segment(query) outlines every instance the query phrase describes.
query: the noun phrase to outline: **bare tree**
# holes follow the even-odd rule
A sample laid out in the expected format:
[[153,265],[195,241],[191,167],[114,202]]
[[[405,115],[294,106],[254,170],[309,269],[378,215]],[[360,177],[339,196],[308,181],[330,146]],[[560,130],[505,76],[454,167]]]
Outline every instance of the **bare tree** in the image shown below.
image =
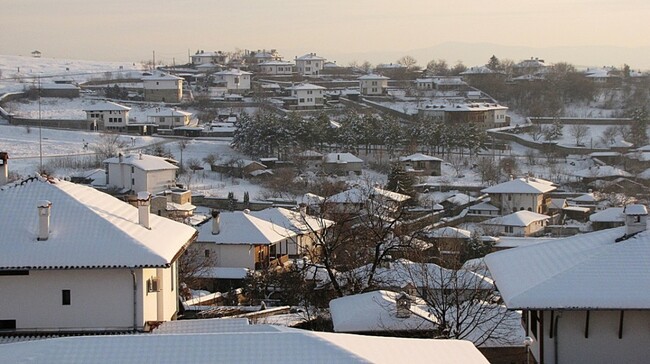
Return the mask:
[[90,147],[96,153],[97,157],[100,162],[105,159],[117,156],[119,152],[125,148],[128,144],[127,140],[122,139],[120,135],[116,134],[112,134],[102,133],[99,137],[95,144]]
[[589,133],[589,127],[585,125],[581,124],[572,124],[569,129],[570,134],[574,137],[577,146],[581,145],[583,140]]
[[216,266],[216,255],[212,254],[207,254],[198,245],[192,244],[188,248],[178,260],[178,270],[179,282],[184,283],[189,287],[198,288],[201,280],[212,268]]

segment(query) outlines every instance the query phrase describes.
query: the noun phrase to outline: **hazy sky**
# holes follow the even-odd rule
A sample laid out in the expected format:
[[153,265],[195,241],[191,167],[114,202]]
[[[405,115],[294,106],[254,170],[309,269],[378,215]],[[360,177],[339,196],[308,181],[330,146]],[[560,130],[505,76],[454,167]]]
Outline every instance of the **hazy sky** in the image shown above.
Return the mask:
[[[520,0],[466,1],[410,0],[230,0],[178,0],[174,1],[130,0],[0,0],[0,54],[27,55],[36,48],[46,56],[61,58],[136,61],[150,59],[154,49],[158,58],[168,62],[175,58],[177,63],[186,62],[188,50],[194,53],[197,49],[220,50],[277,48],[286,59],[312,51],[345,64],[362,54],[370,55],[372,63],[395,61],[393,55],[449,42],[487,43],[541,48],[559,46],[618,46],[635,48],[650,46],[649,38],[650,0],[556,0],[534,1]],[[430,58],[446,58],[438,53]],[[418,59],[423,66],[429,59]],[[385,52],[385,60],[379,52]]]

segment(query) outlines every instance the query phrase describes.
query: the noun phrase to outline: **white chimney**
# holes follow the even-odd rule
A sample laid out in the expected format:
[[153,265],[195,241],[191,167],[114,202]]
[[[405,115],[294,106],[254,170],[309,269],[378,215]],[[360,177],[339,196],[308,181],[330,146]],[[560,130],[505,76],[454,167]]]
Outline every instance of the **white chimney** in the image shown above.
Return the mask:
[[138,192],[136,203],[137,201],[139,224],[147,229],[151,229],[150,224],[150,208],[151,194],[145,191]]
[[2,186],[8,183],[8,153],[6,152],[0,152],[0,186]]
[[37,202],[38,212],[39,217],[38,222],[39,228],[37,240],[42,241],[48,240],[49,237],[50,223],[51,207],[52,203],[46,200],[42,200]]
[[212,220],[212,235],[216,235],[220,233],[220,212],[217,210],[212,210],[211,213],[213,219]]
[[639,204],[633,204],[625,206],[624,211],[626,224],[626,236],[630,236],[639,232],[646,230],[647,222],[648,212],[645,205]]

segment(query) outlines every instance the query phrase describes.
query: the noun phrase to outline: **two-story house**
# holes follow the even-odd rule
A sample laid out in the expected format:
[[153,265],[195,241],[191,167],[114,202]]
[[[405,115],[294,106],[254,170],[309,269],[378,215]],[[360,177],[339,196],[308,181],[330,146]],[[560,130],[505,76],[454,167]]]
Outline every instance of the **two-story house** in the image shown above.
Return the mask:
[[399,163],[403,166],[405,171],[409,173],[413,173],[414,175],[429,176],[441,176],[441,169],[442,159],[420,153],[417,153],[399,158]]
[[292,75],[294,67],[294,63],[287,61],[268,61],[259,64],[258,67],[260,72],[265,74],[272,75]]
[[547,212],[550,201],[549,193],[557,188],[551,182],[538,178],[526,177],[518,178],[486,188],[480,192],[489,194],[491,204],[498,208],[501,215],[506,215],[513,212],[524,210],[545,214]]
[[647,209],[642,205],[629,205],[625,207],[626,226],[608,229],[489,254],[485,260],[500,293],[508,309],[523,311],[523,325],[531,341],[529,348],[536,362],[542,364],[573,363],[642,363],[648,360],[650,349],[647,344],[650,339],[650,289],[650,272],[647,259],[650,255],[650,234],[647,230]]
[[62,180],[33,177],[0,187],[0,274],[0,331],[25,334],[44,333],[75,333],[144,330],[148,323],[172,320],[176,317],[178,300],[177,259],[196,237],[196,230],[192,227],[150,214],[149,209],[150,196],[147,192],[138,194],[138,208],[95,189]]
[[129,123],[129,112],[131,108],[109,101],[101,101],[85,107],[83,111],[86,112],[87,119],[89,122],[91,131],[92,130],[126,131]]
[[363,95],[372,96],[385,95],[387,90],[389,78],[381,75],[375,74],[368,74],[357,78],[359,81],[360,93]]
[[158,128],[167,129],[172,129],[177,127],[188,126],[190,123],[193,113],[180,110],[173,108],[157,108],[147,115],[147,119],[148,123],[157,125]]
[[324,87],[308,83],[302,83],[287,88],[291,93],[291,99],[299,109],[318,108],[322,108],[324,105]]
[[153,194],[175,187],[176,181],[177,162],[172,159],[143,154],[131,155],[121,155],[103,161],[106,173],[106,187],[116,189],[121,193],[147,191]]
[[226,88],[228,92],[233,93],[242,93],[248,91],[251,87],[250,78],[252,73],[244,71],[237,69],[231,69],[214,73],[215,80],[213,81],[217,84],[222,86]]
[[182,88],[183,78],[172,75],[165,74],[161,75],[154,75],[142,77],[144,93],[144,100],[147,101],[173,103],[179,103],[183,97],[183,86]]
[[296,65],[296,70],[300,75],[307,76],[319,76],[322,69],[323,69],[326,59],[322,57],[316,55],[316,53],[310,53],[300,57],[296,57],[295,61]]

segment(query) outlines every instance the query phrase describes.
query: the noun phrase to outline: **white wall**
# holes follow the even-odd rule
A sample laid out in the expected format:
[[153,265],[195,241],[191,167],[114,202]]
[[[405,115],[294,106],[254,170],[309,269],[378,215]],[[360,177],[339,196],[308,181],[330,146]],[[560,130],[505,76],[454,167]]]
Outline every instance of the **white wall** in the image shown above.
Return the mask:
[[517,194],[519,193],[507,194],[497,194],[497,201],[501,203],[500,210],[502,215],[506,215],[521,210],[527,210],[531,209],[532,212],[540,213],[538,209],[543,202],[543,194]]
[[[585,339],[586,311],[563,311],[558,321],[558,363],[647,363],[650,356],[650,332],[648,328],[650,324],[650,311],[626,311],[624,315],[622,339],[618,338],[620,311],[590,311],[589,334]],[[554,339],[549,336],[551,316],[549,311],[544,313],[544,363],[551,364],[556,363],[554,356]],[[539,342],[535,341],[533,347],[535,355],[539,360]],[[556,310],[555,315],[559,314]]]
[[[127,329],[131,328],[133,323],[133,288],[132,277],[128,269],[95,269],[93,270],[63,270],[31,271],[25,276],[0,276],[0,319],[15,319],[17,328],[25,330],[38,329],[56,330],[61,329],[75,330],[112,328]],[[70,290],[70,305],[62,305],[62,290]]]
[[312,90],[293,90],[292,95],[298,99],[298,106],[319,106],[324,104],[323,94],[323,90],[319,89]]

